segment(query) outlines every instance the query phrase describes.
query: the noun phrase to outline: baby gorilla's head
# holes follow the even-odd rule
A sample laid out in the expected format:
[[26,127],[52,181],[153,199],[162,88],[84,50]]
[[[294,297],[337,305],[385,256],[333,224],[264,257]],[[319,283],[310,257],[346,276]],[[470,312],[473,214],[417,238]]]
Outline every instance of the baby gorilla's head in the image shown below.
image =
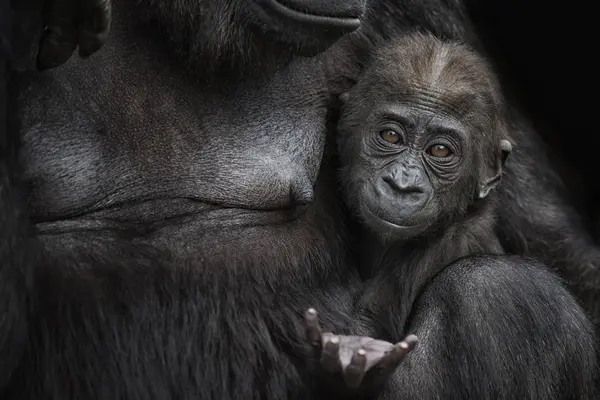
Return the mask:
[[503,162],[511,148],[505,124],[503,100],[494,75],[484,59],[464,45],[456,43],[445,43],[429,35],[416,34],[395,41],[375,52],[357,84],[341,97],[343,104],[339,128],[339,145],[343,167],[341,174],[347,202],[363,219],[365,223],[381,235],[392,236],[400,240],[426,235],[434,229],[442,229],[466,214],[470,205],[486,196],[500,180]]

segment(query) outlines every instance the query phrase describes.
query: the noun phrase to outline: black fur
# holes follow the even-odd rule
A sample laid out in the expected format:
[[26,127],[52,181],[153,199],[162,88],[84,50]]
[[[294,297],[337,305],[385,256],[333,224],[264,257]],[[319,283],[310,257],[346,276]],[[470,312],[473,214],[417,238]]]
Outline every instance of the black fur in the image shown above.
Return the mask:
[[[134,1],[115,4],[112,34],[104,49],[86,62],[73,57],[59,69],[25,75],[21,91],[22,145],[20,156],[29,188],[28,200],[42,254],[36,273],[38,308],[32,317],[27,352],[5,391],[3,399],[77,399],[81,398],[178,399],[304,399],[312,392],[304,364],[302,311],[311,305],[327,311],[326,319],[336,328],[345,325],[351,295],[358,278],[346,256],[344,229],[333,192],[335,176],[320,170],[322,159],[330,98],[319,58],[300,58],[257,80],[238,77],[214,87],[214,80],[196,79],[194,69],[184,68],[146,34],[148,26],[129,14],[138,6]],[[14,207],[3,201],[4,217]]]
[[[503,104],[494,76],[483,60],[462,44],[444,43],[430,35],[412,35],[378,48],[356,86],[344,95],[339,127],[340,156],[344,167],[341,173],[346,202],[379,241],[361,248],[373,257],[368,267],[374,275],[358,303],[355,323],[348,328],[350,332],[395,343],[414,333],[420,340],[415,350],[408,354],[386,385],[380,387],[377,366],[388,358],[375,346],[360,342],[353,336],[333,336],[340,342],[337,354],[330,350],[331,333],[323,335],[323,358],[325,385],[336,381],[328,372],[345,373],[344,358],[362,348],[368,359],[374,359],[361,388],[350,390],[343,384],[331,386],[347,396],[353,394],[371,398],[593,399],[596,374],[595,338],[593,326],[577,302],[556,277],[538,262],[505,255],[495,232],[498,198],[494,187],[500,181],[489,176],[500,176],[504,157],[500,141],[508,139]],[[444,157],[428,155],[431,148],[442,143],[449,150]],[[332,357],[343,367],[326,367]],[[452,131],[440,131],[438,126],[449,126]],[[358,358],[347,367],[358,368]]]
[[[0,206],[0,221],[11,220],[15,231],[3,231],[18,247],[8,252],[16,267],[26,270],[28,256],[36,254],[37,309],[30,316],[29,346],[2,399],[150,399],[305,398],[312,389],[305,370],[301,313],[308,306],[319,308],[326,327],[339,333],[348,320],[350,297],[358,280],[347,255],[345,229],[332,191],[331,160],[323,154],[332,101],[324,66],[337,61],[341,43],[331,46],[338,36],[278,20],[233,1],[169,2],[174,8],[150,6],[148,2],[125,0],[114,3],[112,33],[105,47],[86,62],[74,57],[57,69],[25,76],[21,91],[22,145],[20,156],[28,186],[16,186],[12,178]],[[396,32],[418,28],[449,36],[475,36],[457,3],[383,1],[370,7],[362,32],[350,39],[366,36],[384,40]],[[14,200],[26,192],[39,250],[21,239],[29,221],[18,211],[24,203]],[[514,193],[526,200],[528,188],[519,180]],[[557,238],[548,242],[559,247],[566,242],[557,227]],[[550,194],[534,195],[552,200],[555,188],[540,187]],[[524,225],[529,217],[515,215],[512,224]],[[5,349],[19,349],[17,340]],[[539,241],[537,232],[527,240]],[[528,283],[518,280],[517,289]]]
[[[416,334],[420,339],[416,349],[408,356],[379,398],[397,398],[398,393],[413,399],[454,398],[508,399],[520,398],[541,399],[594,399],[595,358],[594,353],[594,332],[586,317],[569,292],[558,283],[555,277],[534,260],[505,256],[483,256],[462,259],[449,266],[426,287],[415,305],[404,332]],[[397,337],[398,332],[389,332],[390,338]]]
[[29,312],[29,300],[31,293],[31,275],[36,248],[31,241],[24,196],[14,189],[21,184],[20,170],[17,163],[18,135],[18,126],[15,97],[16,83],[10,72],[11,41],[13,25],[12,14],[7,1],[1,0],[0,5],[0,205],[2,212],[0,212],[0,373],[0,387],[6,385],[19,361],[27,340],[27,319]]

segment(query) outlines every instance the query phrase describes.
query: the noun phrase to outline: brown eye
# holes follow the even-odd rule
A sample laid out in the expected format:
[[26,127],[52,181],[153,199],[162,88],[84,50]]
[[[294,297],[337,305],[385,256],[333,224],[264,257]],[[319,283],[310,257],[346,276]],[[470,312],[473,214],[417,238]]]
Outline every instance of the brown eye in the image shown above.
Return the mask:
[[401,136],[396,132],[392,130],[388,129],[389,130],[384,130],[380,132],[380,136],[384,141],[389,143],[392,144],[397,144],[401,141]]
[[439,144],[438,145],[434,145],[432,146],[428,149],[428,153],[432,156],[438,158],[444,158],[449,156],[452,155],[452,151],[446,146]]

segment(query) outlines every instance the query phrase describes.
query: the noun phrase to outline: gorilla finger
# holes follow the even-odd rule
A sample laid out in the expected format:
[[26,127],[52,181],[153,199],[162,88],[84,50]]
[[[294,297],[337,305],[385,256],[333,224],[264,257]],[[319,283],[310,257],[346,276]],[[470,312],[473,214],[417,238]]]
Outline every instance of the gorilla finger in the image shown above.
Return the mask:
[[[35,61],[37,57],[39,47],[39,43],[44,31],[44,23],[42,15],[44,4],[44,0],[21,0],[11,3],[12,9],[12,38],[10,46],[11,50],[11,60],[12,68],[18,71],[23,71],[31,68],[35,68]],[[7,27],[2,27],[2,29],[10,29]]]
[[399,344],[405,344],[402,346],[405,346],[409,348],[409,351],[411,351],[415,348],[418,343],[419,340],[417,336],[413,334],[409,335]]
[[83,0],[80,17],[81,17],[81,22],[79,26],[79,53],[80,57],[84,58],[88,57],[99,50],[105,42],[108,36],[111,22],[112,6],[110,0]]
[[59,66],[65,63],[72,55],[78,43],[77,20],[77,7],[73,0],[55,0],[49,2],[44,12],[47,27],[41,41],[38,56],[38,68],[42,70]]
[[324,369],[330,372],[336,372],[341,369],[341,365],[339,359],[339,354],[340,338],[336,336],[332,336],[330,339],[325,341],[321,357],[321,363]]
[[57,67],[68,61],[77,47],[75,30],[69,28],[65,30],[55,26],[56,27],[49,27],[44,34],[38,55],[38,69],[43,70]]
[[349,388],[355,388],[359,387],[366,373],[367,355],[366,357],[367,352],[361,348],[356,351],[352,358],[351,362],[343,373],[343,377],[346,384]]
[[309,308],[305,314],[305,319],[306,333],[307,339],[312,346],[320,349],[322,344],[322,330],[319,323],[317,311],[313,308]]
[[418,342],[417,336],[413,335],[409,335],[402,341],[393,346],[391,350],[382,358],[378,364],[378,368],[385,370],[392,370],[396,368],[400,363],[415,347]]

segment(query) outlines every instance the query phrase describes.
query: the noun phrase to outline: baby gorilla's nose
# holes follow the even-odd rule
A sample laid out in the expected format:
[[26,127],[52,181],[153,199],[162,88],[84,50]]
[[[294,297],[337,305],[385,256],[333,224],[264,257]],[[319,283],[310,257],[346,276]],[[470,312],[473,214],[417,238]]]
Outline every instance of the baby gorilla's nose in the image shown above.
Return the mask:
[[409,183],[405,181],[398,180],[391,176],[387,175],[382,177],[382,179],[393,191],[403,195],[403,194],[418,193],[424,193],[423,189],[413,183]]
[[385,209],[399,217],[410,215],[420,211],[428,201],[430,196],[426,186],[422,185],[420,180],[412,174],[403,175],[390,173],[383,175],[376,184],[376,192],[380,202],[380,207]]

